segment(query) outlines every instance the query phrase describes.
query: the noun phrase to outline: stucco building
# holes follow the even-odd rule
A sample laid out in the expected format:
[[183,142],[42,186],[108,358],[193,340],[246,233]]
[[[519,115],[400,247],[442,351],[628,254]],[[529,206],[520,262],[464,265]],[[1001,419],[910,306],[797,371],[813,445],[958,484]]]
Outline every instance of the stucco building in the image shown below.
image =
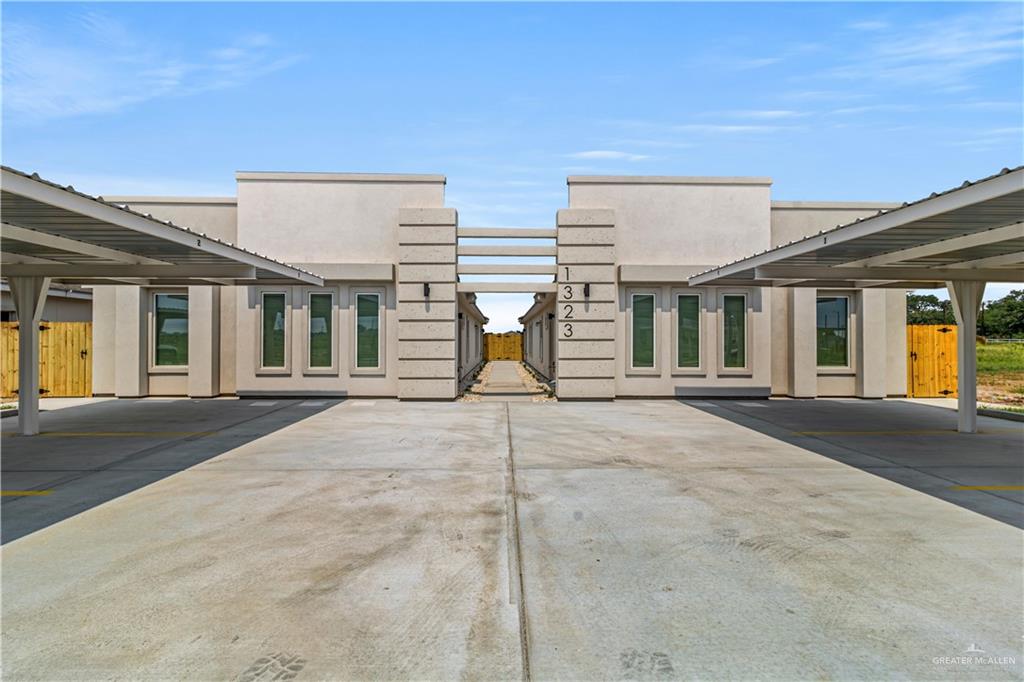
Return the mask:
[[[96,287],[94,298],[94,392],[127,397],[150,395],[334,395],[450,399],[481,361],[485,313],[475,305],[476,291],[536,291],[533,306],[522,315],[526,362],[554,381],[561,398],[606,398],[636,396],[855,396],[872,398],[905,394],[905,292],[901,289],[830,290],[809,288],[687,287],[687,278],[714,266],[893,207],[885,204],[772,201],[769,178],[659,177],[569,177],[568,206],[557,212],[555,229],[531,229],[521,235],[553,240],[551,247],[460,247],[460,239],[492,236],[482,228],[460,228],[455,210],[444,206],[444,176],[239,172],[235,198],[105,197],[321,275],[325,287],[282,286],[154,288],[128,285]],[[549,255],[550,265],[463,267],[460,255]],[[469,282],[464,273],[481,272],[551,274],[551,283]],[[494,230],[493,237],[516,237],[513,230]]]

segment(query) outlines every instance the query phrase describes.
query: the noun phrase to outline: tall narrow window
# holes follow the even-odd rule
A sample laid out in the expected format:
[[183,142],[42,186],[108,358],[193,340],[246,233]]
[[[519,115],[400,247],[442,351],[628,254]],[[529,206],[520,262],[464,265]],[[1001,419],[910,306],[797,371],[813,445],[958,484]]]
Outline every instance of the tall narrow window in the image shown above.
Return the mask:
[[356,297],[356,368],[376,368],[380,366],[379,356],[380,352],[380,312],[379,307],[380,295],[373,293],[358,293]]
[[816,315],[817,319],[817,366],[822,367],[846,367],[849,363],[848,312],[848,298],[844,296],[817,297]]
[[285,344],[286,322],[285,293],[263,293],[262,298],[262,306],[261,363],[263,368],[285,368]]
[[164,367],[183,367],[188,365],[188,297],[186,293],[174,294],[156,293],[154,297],[154,342],[153,365]]
[[700,368],[700,296],[695,294],[678,295],[677,302],[677,368]]
[[329,368],[333,366],[333,338],[332,327],[333,295],[329,293],[310,293],[309,298],[309,368]]
[[655,308],[655,298],[653,294],[632,294],[632,348],[631,355],[633,368],[653,368],[655,364],[655,324],[654,320]]
[[723,295],[723,367],[728,368],[746,368],[746,295]]

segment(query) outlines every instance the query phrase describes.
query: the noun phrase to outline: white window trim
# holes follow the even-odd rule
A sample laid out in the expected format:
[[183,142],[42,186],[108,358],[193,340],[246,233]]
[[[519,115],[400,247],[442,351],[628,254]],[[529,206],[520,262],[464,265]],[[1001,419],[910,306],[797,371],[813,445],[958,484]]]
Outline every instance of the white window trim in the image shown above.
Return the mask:
[[[672,375],[698,375],[703,376],[707,374],[706,363],[705,317],[706,313],[704,291],[697,289],[675,289],[671,291],[672,299],[672,313],[671,317],[672,331]],[[683,296],[695,296],[698,300],[698,367],[682,367],[678,366],[679,350],[679,299]]]
[[850,375],[856,373],[853,365],[854,349],[854,315],[853,306],[855,302],[853,296],[849,293],[840,293],[820,289],[816,292],[815,301],[815,317],[814,338],[815,359],[817,364],[817,301],[821,298],[844,298],[848,301],[846,305],[847,323],[846,327],[847,333],[847,356],[845,365],[824,366],[816,365],[817,373],[824,376],[837,375]]
[[[717,329],[718,333],[716,354],[718,359],[717,364],[717,371],[718,375],[735,376],[752,376],[751,352],[752,348],[752,329],[750,309],[751,301],[751,292],[747,290],[735,290],[727,289],[718,291]],[[726,296],[742,296],[744,300],[744,367],[728,367],[724,366],[725,354],[724,346],[725,342],[724,326],[725,310],[724,304]]]
[[[339,317],[337,303],[338,297],[333,289],[311,289],[306,292],[305,303],[306,336],[304,346],[304,374],[313,375],[338,375],[338,357],[339,353],[338,326]],[[312,296],[330,296],[331,300],[330,318],[331,322],[331,363],[329,367],[312,367],[311,362],[312,319],[311,310],[311,304]]]
[[[149,301],[147,327],[148,331],[148,374],[171,374],[180,375],[188,373],[189,365],[156,365],[156,358],[156,296],[169,294],[188,296],[188,288],[168,288],[150,289],[149,294]],[[188,321],[189,335],[191,335],[191,321],[190,317],[191,307],[191,301],[189,301],[189,317]]]
[[[353,287],[350,291],[351,320],[350,325],[350,375],[381,375],[386,373],[386,290],[382,287]],[[374,295],[378,297],[378,367],[358,367],[358,340],[357,336],[358,316],[358,295]]]
[[[658,289],[632,288],[627,290],[627,299],[629,303],[627,318],[627,356],[626,360],[627,374],[632,375],[661,375],[661,366],[659,354],[660,350],[660,345],[658,341],[659,327],[658,319],[661,308],[659,303],[660,293]],[[633,352],[634,304],[636,296],[649,296],[653,297],[652,333],[653,337],[652,341],[653,367],[634,367],[633,362],[634,356]]]
[[[291,375],[291,314],[292,310],[290,289],[267,289],[258,291],[257,319],[256,369],[256,375]],[[284,367],[264,367],[263,362],[263,320],[264,300],[267,295],[284,295]]]

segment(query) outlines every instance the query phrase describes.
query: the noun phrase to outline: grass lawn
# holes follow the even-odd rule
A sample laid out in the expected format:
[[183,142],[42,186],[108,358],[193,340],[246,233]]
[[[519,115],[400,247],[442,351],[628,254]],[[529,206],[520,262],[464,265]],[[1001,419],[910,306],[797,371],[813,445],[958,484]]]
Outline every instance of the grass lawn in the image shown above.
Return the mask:
[[978,371],[978,397],[980,402],[1000,406],[1011,406],[1024,407],[1024,344],[1014,343],[988,343],[977,345]]

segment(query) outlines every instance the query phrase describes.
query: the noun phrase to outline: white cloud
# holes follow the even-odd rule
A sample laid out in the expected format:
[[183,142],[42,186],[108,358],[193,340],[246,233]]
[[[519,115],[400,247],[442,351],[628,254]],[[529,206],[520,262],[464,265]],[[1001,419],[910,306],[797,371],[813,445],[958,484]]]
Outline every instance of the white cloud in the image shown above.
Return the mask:
[[570,158],[589,160],[615,160],[638,161],[649,159],[648,155],[609,150],[587,150],[566,155]]
[[860,31],[878,31],[886,29],[890,27],[889,22],[881,20],[866,20],[848,24],[849,28]]
[[764,120],[774,120],[798,118],[808,116],[810,112],[791,110],[780,110],[743,110],[727,112],[727,115],[734,118],[744,118]]
[[523,326],[518,322],[518,318],[527,312],[533,303],[533,294],[493,294],[483,293],[478,295],[476,302],[479,309],[490,319],[484,330],[490,332],[519,331]]
[[48,33],[44,28],[26,23],[6,22],[3,28],[4,54],[3,85],[5,111],[28,120],[47,120],[88,114],[111,113],[155,99],[184,96],[242,86],[260,77],[294,64],[301,57],[276,49],[270,37],[264,34],[243,34],[202,54],[182,54],[102,13],[91,12],[79,17],[75,29],[76,41],[69,42]]

